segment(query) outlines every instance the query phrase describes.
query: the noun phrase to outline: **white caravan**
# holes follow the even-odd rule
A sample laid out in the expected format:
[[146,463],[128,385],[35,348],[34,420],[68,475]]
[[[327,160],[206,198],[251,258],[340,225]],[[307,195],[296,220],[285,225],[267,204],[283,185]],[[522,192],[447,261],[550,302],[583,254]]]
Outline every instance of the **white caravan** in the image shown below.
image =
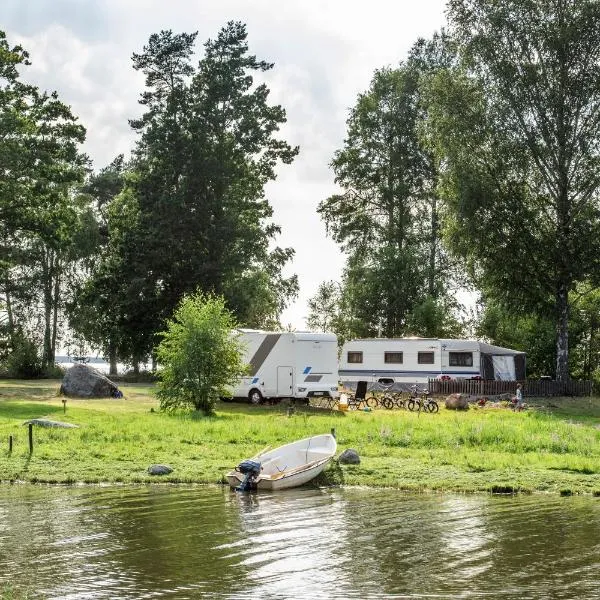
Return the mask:
[[242,329],[237,331],[246,347],[244,362],[249,365],[248,376],[243,377],[232,392],[233,398],[244,398],[257,405],[265,399],[291,398],[307,400],[312,397],[338,397],[338,352],[336,335],[327,333],[289,332],[269,332],[257,330]]
[[448,379],[472,379],[521,380],[525,379],[525,353],[472,340],[425,338],[375,338],[353,340],[344,344],[339,362],[339,378],[344,385],[354,387],[358,381],[368,381],[371,389],[381,386],[405,389],[410,385],[417,383],[427,383],[429,378]]

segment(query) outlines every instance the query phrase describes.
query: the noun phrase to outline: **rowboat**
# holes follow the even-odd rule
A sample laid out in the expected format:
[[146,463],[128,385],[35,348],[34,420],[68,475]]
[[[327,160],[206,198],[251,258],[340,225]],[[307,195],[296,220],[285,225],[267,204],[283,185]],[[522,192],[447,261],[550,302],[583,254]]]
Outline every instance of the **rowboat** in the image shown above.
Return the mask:
[[264,451],[250,459],[244,461],[228,473],[226,477],[230,486],[240,491],[263,490],[278,490],[297,487],[309,482],[322,472],[337,450],[337,442],[332,434],[322,434],[294,442],[268,451]]

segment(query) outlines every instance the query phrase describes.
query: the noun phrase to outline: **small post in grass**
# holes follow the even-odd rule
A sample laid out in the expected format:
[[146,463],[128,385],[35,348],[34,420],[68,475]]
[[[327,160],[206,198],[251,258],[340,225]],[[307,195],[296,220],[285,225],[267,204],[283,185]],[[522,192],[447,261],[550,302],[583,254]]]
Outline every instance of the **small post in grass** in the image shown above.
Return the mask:
[[33,452],[33,424],[30,423],[28,429],[29,429],[28,434],[29,432],[29,453],[32,454]]
[[66,414],[66,410],[67,398],[65,397],[62,398],[63,408],[63,413]]
[[9,435],[9,454],[12,454],[13,446],[13,436],[11,435]]

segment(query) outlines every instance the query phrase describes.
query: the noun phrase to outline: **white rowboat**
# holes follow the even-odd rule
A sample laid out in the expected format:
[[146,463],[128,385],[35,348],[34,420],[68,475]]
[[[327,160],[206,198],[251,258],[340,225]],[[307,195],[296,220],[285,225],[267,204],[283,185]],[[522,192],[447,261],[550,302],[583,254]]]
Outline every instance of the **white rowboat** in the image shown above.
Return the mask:
[[[261,490],[277,490],[298,487],[308,482],[321,473],[336,452],[338,446],[332,434],[323,434],[297,441],[269,451],[262,452],[250,460],[260,464],[260,473],[255,478],[255,488]],[[240,486],[245,479],[246,475],[236,468],[227,474],[228,483],[233,488]]]

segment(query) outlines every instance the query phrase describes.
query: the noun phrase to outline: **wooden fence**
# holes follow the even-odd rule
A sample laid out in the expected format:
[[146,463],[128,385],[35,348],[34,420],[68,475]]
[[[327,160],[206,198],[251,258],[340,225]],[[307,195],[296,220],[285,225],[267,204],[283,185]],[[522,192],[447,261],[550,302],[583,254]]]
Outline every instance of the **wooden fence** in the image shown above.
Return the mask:
[[445,395],[453,393],[460,393],[481,396],[491,396],[503,394],[515,394],[517,383],[521,383],[523,388],[523,395],[531,397],[568,396],[591,396],[593,392],[593,381],[572,381],[562,382],[551,380],[498,381],[492,380],[453,380],[443,381],[435,379],[429,379],[428,385],[430,392],[434,394]]

